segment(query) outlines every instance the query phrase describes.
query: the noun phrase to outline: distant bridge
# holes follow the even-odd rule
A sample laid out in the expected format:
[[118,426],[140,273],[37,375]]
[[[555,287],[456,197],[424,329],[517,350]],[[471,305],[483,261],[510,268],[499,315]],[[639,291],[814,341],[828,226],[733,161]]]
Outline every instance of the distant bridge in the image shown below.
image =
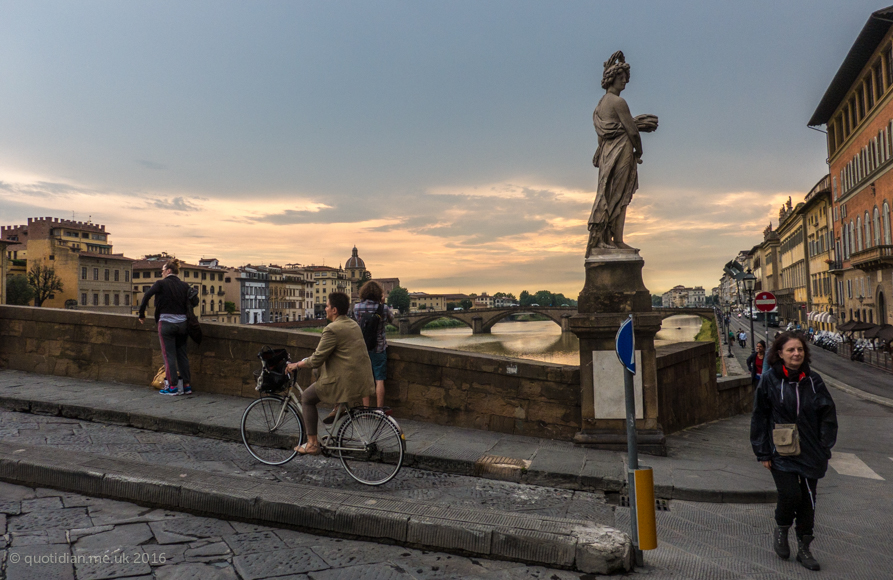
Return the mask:
[[461,321],[472,329],[473,334],[490,333],[493,326],[502,319],[514,314],[539,314],[547,317],[560,326],[563,332],[568,331],[568,319],[577,313],[577,309],[573,307],[509,307],[505,308],[477,308],[469,310],[449,311],[422,311],[398,316],[400,334],[419,334],[424,326],[430,322],[442,318],[449,318]]
[[668,308],[656,307],[652,309],[653,312],[661,314],[662,320],[672,316],[685,315],[695,315],[708,320],[713,319],[715,313],[712,308]]
[[[404,335],[419,334],[427,323],[443,318],[448,318],[459,320],[472,329],[472,334],[479,334],[490,333],[493,326],[508,316],[516,314],[539,314],[545,316],[560,326],[563,332],[567,332],[569,328],[569,319],[577,313],[577,309],[573,307],[507,307],[449,311],[421,311],[398,316],[398,323],[399,333]],[[714,315],[713,308],[654,308],[653,312],[660,313],[663,319],[678,315],[696,315],[706,319],[712,319]]]

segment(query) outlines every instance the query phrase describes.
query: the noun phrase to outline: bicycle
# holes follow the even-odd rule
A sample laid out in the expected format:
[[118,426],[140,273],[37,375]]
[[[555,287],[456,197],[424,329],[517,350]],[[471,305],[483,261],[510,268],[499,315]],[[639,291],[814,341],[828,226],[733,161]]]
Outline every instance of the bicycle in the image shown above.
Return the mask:
[[[257,460],[268,465],[284,465],[299,453],[293,448],[305,442],[305,430],[301,400],[303,389],[297,380],[297,372],[289,374],[283,371],[289,355],[282,349],[275,351],[266,347],[258,355],[264,362],[262,370],[258,373],[257,390],[261,393],[260,397],[249,404],[242,416],[240,427],[241,437],[249,453]],[[381,408],[369,407],[349,407],[345,402],[337,405],[336,415],[331,426],[324,426],[327,434],[320,436],[320,448],[325,457],[336,455],[347,472],[357,482],[372,486],[382,485],[394,478],[401,468],[405,452],[405,437],[398,423]]]

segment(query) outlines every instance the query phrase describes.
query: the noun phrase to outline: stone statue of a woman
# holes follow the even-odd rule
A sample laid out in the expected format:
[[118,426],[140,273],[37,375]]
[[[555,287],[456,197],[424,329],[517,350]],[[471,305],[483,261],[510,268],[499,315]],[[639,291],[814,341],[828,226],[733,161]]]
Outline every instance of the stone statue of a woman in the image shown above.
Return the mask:
[[594,110],[593,121],[598,137],[598,148],[593,159],[593,165],[599,169],[597,194],[588,223],[590,234],[586,255],[588,259],[595,249],[632,249],[623,240],[623,234],[626,210],[638,186],[637,164],[641,163],[642,147],[640,132],[650,132],[657,129],[658,119],[653,115],[632,116],[625,100],[619,96],[630,80],[630,68],[622,52],[618,50],[605,62],[601,86],[607,91]]

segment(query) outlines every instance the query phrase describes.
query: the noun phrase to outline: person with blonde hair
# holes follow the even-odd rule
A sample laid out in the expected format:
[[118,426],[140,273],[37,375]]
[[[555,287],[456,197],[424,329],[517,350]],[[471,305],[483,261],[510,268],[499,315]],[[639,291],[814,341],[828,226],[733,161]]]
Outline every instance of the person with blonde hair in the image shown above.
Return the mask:
[[165,388],[158,392],[163,395],[192,395],[190,368],[187,353],[187,314],[191,308],[188,297],[190,286],[178,278],[180,266],[179,260],[173,257],[162,265],[162,278],[158,280],[145,293],[140,304],[138,317],[141,324],[145,321],[145,313],[150,297],[155,297],[155,317],[165,369]]

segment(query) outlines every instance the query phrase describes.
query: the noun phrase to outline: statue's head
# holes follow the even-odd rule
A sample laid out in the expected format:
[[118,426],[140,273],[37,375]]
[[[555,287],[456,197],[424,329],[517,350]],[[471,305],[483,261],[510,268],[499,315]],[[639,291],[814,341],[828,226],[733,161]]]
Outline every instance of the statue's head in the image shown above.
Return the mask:
[[630,66],[626,62],[622,51],[616,51],[604,64],[604,70],[601,85],[603,89],[609,88],[613,83],[615,78],[620,75],[625,75],[627,81],[629,80],[630,72]]

